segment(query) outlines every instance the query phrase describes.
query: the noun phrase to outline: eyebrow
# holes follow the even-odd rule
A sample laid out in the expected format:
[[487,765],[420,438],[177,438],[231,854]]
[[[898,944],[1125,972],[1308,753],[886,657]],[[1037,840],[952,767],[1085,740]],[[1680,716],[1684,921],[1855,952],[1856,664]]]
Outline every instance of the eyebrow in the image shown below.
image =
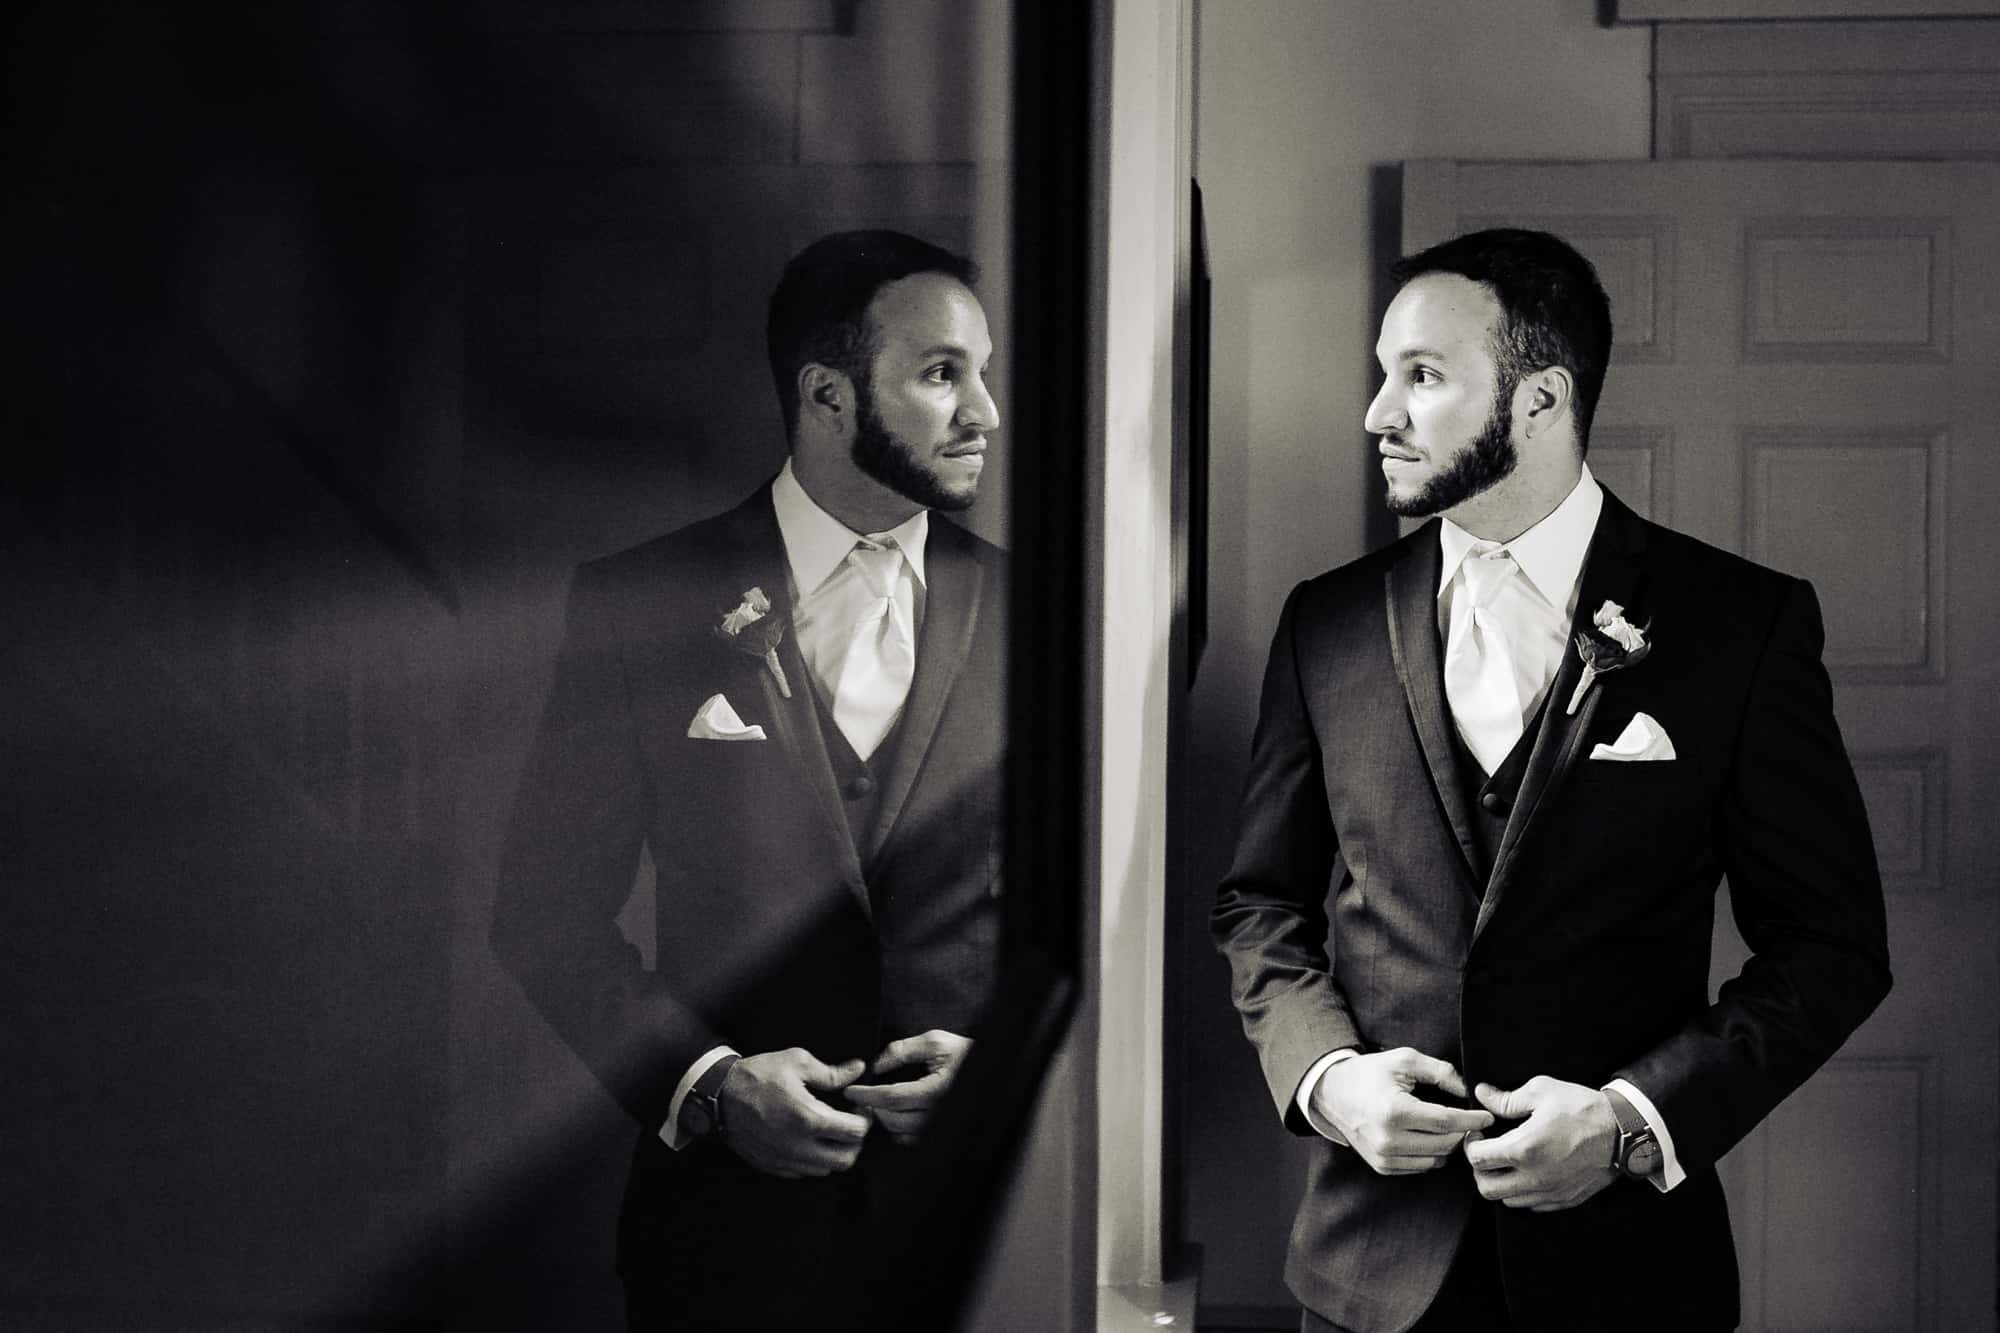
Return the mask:
[[963,360],[970,360],[969,351],[964,347],[954,344],[935,344],[919,352],[918,359],[925,360],[941,355],[954,357]]
[[1443,351],[1427,347],[1417,347],[1404,350],[1398,353],[1396,359],[1399,364],[1413,360],[1423,359],[1445,361],[1449,359]]

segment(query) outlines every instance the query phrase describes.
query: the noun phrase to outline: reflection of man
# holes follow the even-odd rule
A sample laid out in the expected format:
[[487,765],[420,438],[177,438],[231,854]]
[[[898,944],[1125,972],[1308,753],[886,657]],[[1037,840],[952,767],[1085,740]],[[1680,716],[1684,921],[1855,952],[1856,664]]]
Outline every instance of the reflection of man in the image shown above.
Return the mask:
[[[771,301],[767,341],[791,448],[778,478],[731,511],[577,570],[552,695],[521,785],[492,931],[496,950],[550,1021],[643,1126],[621,1223],[619,1253],[634,1327],[844,1327],[861,1315],[829,1303],[855,1275],[895,1142],[915,1134],[951,1079],[990,984],[995,960],[1004,562],[1000,551],[932,513],[972,503],[998,412],[983,382],[992,346],[968,262],[909,236],[879,231],[829,235],[792,259]],[[658,869],[658,966],[648,973],[614,921],[628,896],[643,843]]]
[[[1730,1329],[1737,1323],[1736,1269],[1715,1162],[1840,1045],[1889,987],[1881,889],[1859,794],[1833,715],[1812,588],[1644,521],[1598,485],[1582,462],[1611,339],[1609,309],[1589,263],[1553,236],[1497,230],[1462,237],[1402,262],[1376,350],[1386,378],[1365,419],[1379,441],[1391,509],[1441,517],[1388,548],[1298,586],[1284,607],[1268,666],[1235,864],[1221,888],[1212,924],[1233,971],[1233,996],[1288,1128],[1318,1138],[1286,1268],[1309,1329]],[[1707,992],[1713,894],[1723,875],[1752,959],[1711,1005]]]

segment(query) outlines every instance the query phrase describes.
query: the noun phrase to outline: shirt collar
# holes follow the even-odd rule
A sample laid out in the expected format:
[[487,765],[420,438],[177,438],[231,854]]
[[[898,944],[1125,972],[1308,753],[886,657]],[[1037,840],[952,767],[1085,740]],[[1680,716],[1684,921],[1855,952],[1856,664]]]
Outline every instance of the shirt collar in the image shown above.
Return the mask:
[[[1555,509],[1520,535],[1502,544],[1539,594],[1555,609],[1568,609],[1603,505],[1603,490],[1585,463],[1571,491]],[[1441,520],[1440,537],[1442,559],[1438,592],[1440,597],[1474,544],[1480,540],[1448,518]]]
[[[862,534],[855,533],[816,503],[797,480],[789,457],[771,487],[772,500],[795,588],[800,599],[810,596],[839,567]],[[873,538],[892,537],[903,551],[913,575],[920,584],[926,583],[924,558],[928,532],[928,510],[923,510],[884,533],[864,534]]]

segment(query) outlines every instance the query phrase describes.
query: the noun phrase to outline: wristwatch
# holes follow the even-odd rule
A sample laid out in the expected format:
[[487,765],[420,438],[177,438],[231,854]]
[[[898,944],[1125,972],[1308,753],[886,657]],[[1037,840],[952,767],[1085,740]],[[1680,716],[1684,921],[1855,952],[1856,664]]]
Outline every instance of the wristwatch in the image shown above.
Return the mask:
[[1622,1094],[1606,1088],[1605,1093],[1618,1123],[1619,1131],[1609,1168],[1633,1179],[1646,1180],[1659,1171],[1663,1163],[1663,1156],[1651,1125]]
[[682,1127],[692,1140],[722,1133],[724,1120],[720,1093],[727,1075],[741,1057],[735,1055],[724,1055],[704,1072],[687,1094],[681,1109]]

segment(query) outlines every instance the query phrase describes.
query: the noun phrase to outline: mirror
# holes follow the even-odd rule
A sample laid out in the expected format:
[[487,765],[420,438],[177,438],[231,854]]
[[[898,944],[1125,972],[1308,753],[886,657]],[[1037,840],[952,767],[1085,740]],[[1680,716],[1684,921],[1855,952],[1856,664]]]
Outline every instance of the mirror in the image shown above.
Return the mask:
[[[1018,231],[1011,63],[1020,19],[1000,0],[923,8],[854,0],[378,6],[328,2],[176,11],[66,6],[15,45],[15,87],[43,126],[8,205],[9,649],[6,1036],[24,1095],[7,1123],[14,1227],[0,1323],[169,1327],[393,1324],[448,1313],[491,1328],[620,1327],[629,1303],[617,1269],[670,1272],[633,1309],[687,1299],[687,1274],[866,1298],[870,1218],[938,1248],[940,1281],[880,1326],[954,1304],[1075,979],[1073,731],[1028,742],[1040,780],[1001,768],[1025,716],[1059,728],[1078,679],[1060,615],[1036,630],[1032,698],[1010,697],[1010,620],[1024,574],[1046,608],[1075,608],[1080,462],[1011,456],[1081,432],[1080,320],[1031,296],[1035,372],[1017,357],[1021,236],[1036,237],[1051,281],[1081,280],[1081,175],[1062,175],[1039,222]],[[885,586],[881,622],[902,635],[899,693],[853,738],[839,670],[856,632],[813,621],[769,494],[788,453],[778,391],[826,388],[833,436],[874,414],[883,440],[978,488],[970,509],[936,515]],[[657,1135],[703,1087],[689,1055],[766,1056],[816,1044],[822,1109],[867,1138],[839,1188],[743,1169],[745,1077],[723,1069],[737,1126],[673,1149]],[[927,261],[871,293],[858,348],[814,333],[773,382],[766,310],[787,263],[823,235],[892,228],[978,265],[977,281]],[[797,1271],[739,1259],[753,1222],[801,1202]],[[645,544],[731,512],[763,523],[752,575],[719,557],[742,532]],[[896,1091],[958,1055],[937,1031],[973,1042],[963,1078],[984,1100]],[[945,412],[915,391],[939,342],[949,375],[980,380]],[[1082,110],[1081,65],[1032,115],[1045,129]],[[744,608],[789,630],[768,646],[716,633]],[[1037,836],[1035,888],[1015,890],[1009,846]],[[1016,528],[1020,474],[1052,489],[1028,529]],[[909,283],[943,289],[898,315],[875,297]]]

